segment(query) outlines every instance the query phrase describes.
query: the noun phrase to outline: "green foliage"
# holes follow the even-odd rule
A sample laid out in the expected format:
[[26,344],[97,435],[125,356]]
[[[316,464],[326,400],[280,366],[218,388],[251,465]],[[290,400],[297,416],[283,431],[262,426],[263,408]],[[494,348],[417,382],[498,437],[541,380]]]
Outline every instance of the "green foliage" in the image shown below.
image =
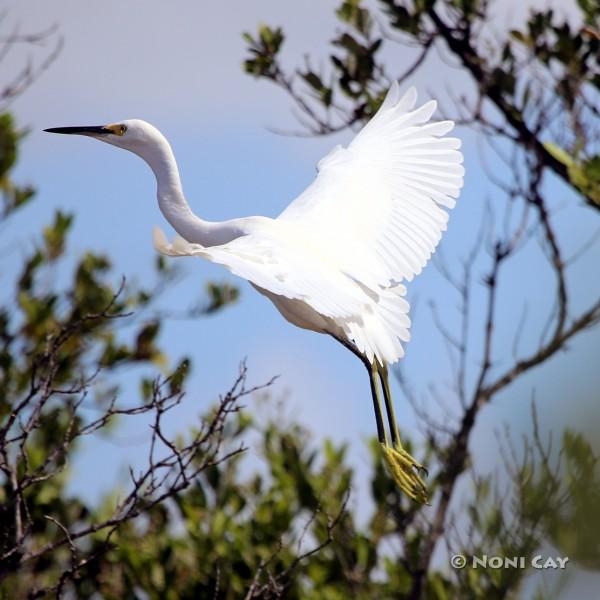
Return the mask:
[[363,35],[368,34],[372,26],[371,17],[368,10],[362,7],[360,0],[347,0],[335,11],[340,20],[351,25],[356,30]]
[[[175,271],[159,259],[154,284],[144,289],[115,276],[109,257],[91,252],[83,252],[71,267],[67,267],[68,236],[74,224],[74,216],[58,210],[35,244],[30,244],[14,283],[5,278],[0,308],[0,597],[23,598],[37,590],[44,596],[54,589],[60,596],[61,576],[75,568],[74,553],[80,553],[82,565],[107,548],[101,534],[85,536],[79,548],[65,542],[65,530],[75,531],[98,523],[99,511],[66,493],[70,466],[81,438],[103,429],[107,434],[119,415],[134,415],[155,412],[158,424],[162,414],[179,402],[190,367],[190,359],[183,359],[165,380],[142,378],[143,397],[140,406],[116,405],[123,374],[132,366],[154,370],[153,362],[168,372],[168,359],[160,347],[161,319],[142,316],[156,305],[162,291],[173,281]],[[25,194],[10,181],[11,170],[16,164],[19,138],[9,115],[0,116],[0,162],[5,228],[15,209],[23,205]],[[199,303],[205,310],[192,310],[194,317],[217,311],[237,298],[237,290],[228,285],[209,284],[209,300]],[[183,450],[181,456],[216,456],[210,439],[199,438],[189,451]],[[141,483],[137,493],[149,504],[153,491]],[[130,501],[131,514],[142,513],[138,501]],[[220,431],[216,422],[215,436]]]
[[244,68],[246,72],[256,77],[274,78],[276,75],[276,59],[284,40],[283,32],[281,28],[277,28],[273,29],[266,25],[260,25],[256,39],[250,33],[244,33],[243,36],[249,47],[249,52],[253,56],[244,62]]
[[[261,426],[241,413],[227,431],[228,443],[235,445],[247,436],[257,440],[253,454],[261,455],[260,464],[252,457],[239,457],[206,470],[186,492],[176,495],[168,507],[160,503],[151,509],[144,520],[128,522],[117,530],[108,553],[84,569],[75,583],[76,597],[91,597],[96,591],[109,600],[135,596],[136,586],[152,599],[215,598],[226,600],[242,597],[271,598],[281,597],[315,599],[374,598],[389,599],[408,596],[419,557],[419,540],[423,532],[419,512],[425,510],[405,501],[384,471],[375,439],[372,443],[372,514],[361,523],[353,513],[351,494],[355,474],[347,465],[346,448],[326,441],[317,449],[306,431],[296,425],[272,420]],[[526,458],[518,467],[519,476],[508,485],[517,495],[507,494],[507,488],[495,489],[492,476],[475,480],[473,497],[465,508],[464,538],[451,548],[468,556],[524,556],[528,562],[540,545],[548,526],[570,537],[564,539],[580,545],[573,521],[550,521],[566,492],[553,470]],[[462,569],[451,573],[444,567],[432,569],[426,579],[427,598],[503,598],[519,589],[527,571],[516,569]],[[600,483],[591,450],[578,436],[566,433],[567,471],[575,470],[567,485],[583,490]],[[579,514],[588,518],[595,495],[583,507],[569,502],[566,506],[586,509]],[[557,544],[558,549],[576,561],[574,547]],[[597,543],[591,556],[598,558]]]
[[238,300],[239,296],[239,289],[229,284],[217,284],[210,282],[207,285],[206,290],[208,298],[208,303],[202,308],[207,315],[215,312],[227,305]]
[[558,510],[550,512],[545,516],[545,527],[553,544],[566,556],[568,556],[586,569],[595,570],[600,569],[600,539],[598,535],[600,528],[600,517],[596,508],[600,500],[600,481],[598,477],[599,463],[588,441],[580,434],[566,431],[563,438],[563,445],[565,460],[565,484],[568,500],[558,507]]
[[600,155],[593,156],[592,158],[577,162],[576,158],[572,156],[566,151],[554,144],[546,143],[545,147],[550,153],[555,158],[563,164],[567,169],[571,183],[583,194],[593,202],[600,206]]
[[421,32],[423,27],[422,23],[425,10],[423,9],[430,8],[434,3],[429,1],[428,6],[423,6],[423,3],[416,3],[413,9],[403,3],[400,3],[395,0],[382,0],[382,4],[391,24],[394,28],[414,36],[418,36]]
[[318,95],[323,105],[328,108],[331,106],[332,94],[332,89],[324,84],[320,76],[312,71],[308,70],[300,73],[301,76],[304,80]]
[[10,179],[10,171],[16,163],[18,156],[18,144],[22,134],[15,129],[11,114],[5,113],[0,115],[0,192],[2,195],[2,207],[0,211],[0,220],[5,218],[14,211],[23,206],[32,199],[34,192],[33,188],[26,186],[15,186]]
[[[326,441],[319,450],[311,445],[307,432],[294,425],[282,426],[281,422],[270,422],[261,427],[241,417],[231,435],[231,441],[253,432],[259,436],[261,464],[250,477],[242,459],[228,462],[206,472],[187,493],[178,496],[170,512],[157,506],[142,526],[132,524],[120,530],[106,561],[78,584],[78,593],[84,597],[99,589],[106,598],[119,598],[131,593],[132,585],[139,585],[150,598],[190,598],[213,597],[227,599],[243,597],[255,584],[256,597],[277,597],[278,589],[291,598],[394,598],[398,590],[407,588],[410,578],[406,567],[385,552],[385,541],[397,537],[398,531],[394,518],[407,518],[412,508],[399,495],[385,474],[377,450],[373,451],[374,471],[379,482],[381,496],[374,515],[365,527],[359,527],[346,504],[352,481],[352,472],[346,464],[345,447],[336,447]],[[384,563],[384,577],[376,575]]]
[[[185,598],[208,597],[214,592],[217,598],[243,598],[258,573],[257,587],[268,583],[267,570],[276,578],[293,568],[299,553],[298,544],[302,538],[309,548],[327,541],[331,525],[328,520],[340,515],[348,488],[350,472],[341,464],[343,449],[327,451],[323,464],[317,465],[317,451],[305,448],[306,434],[294,426],[287,432],[271,423],[260,432],[266,474],[242,478],[243,459],[236,459],[206,472],[187,493],[178,496],[170,516],[158,506],[142,528],[134,525],[120,530],[115,548],[93,580],[87,580],[79,592],[86,595],[99,587],[106,598],[123,598],[134,581],[152,598]],[[302,567],[310,571],[313,584],[325,584],[322,597],[340,598],[341,590],[329,589],[326,581],[340,578],[340,566],[331,552],[316,555]],[[289,597],[298,597],[304,587],[297,578],[292,584],[291,572],[280,578],[280,585],[287,586]],[[231,434],[232,443],[255,427],[242,416]],[[348,514],[343,515],[344,528],[353,526]],[[168,529],[169,520],[181,524],[172,531]],[[309,526],[310,536],[304,529]]]

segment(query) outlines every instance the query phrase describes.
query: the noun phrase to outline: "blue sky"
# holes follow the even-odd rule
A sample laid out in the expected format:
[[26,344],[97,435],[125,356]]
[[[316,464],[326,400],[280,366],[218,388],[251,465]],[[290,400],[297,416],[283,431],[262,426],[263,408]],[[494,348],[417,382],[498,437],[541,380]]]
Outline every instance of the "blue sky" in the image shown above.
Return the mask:
[[[310,47],[325,57],[324,46],[337,26],[327,1],[316,17],[307,3],[287,2],[178,3],[177,9],[158,0],[123,3],[112,0],[94,5],[73,0],[50,3],[41,0],[13,3],[6,18],[26,30],[43,29],[56,22],[65,40],[64,50],[48,72],[13,106],[20,124],[32,130],[24,143],[16,179],[35,183],[40,197],[17,217],[9,232],[15,264],[57,207],[77,214],[68,252],[75,256],[88,248],[112,255],[118,272],[142,280],[150,275],[154,254],[150,232],[156,223],[168,231],[156,204],[153,176],[137,157],[88,139],[51,136],[40,131],[45,127],[113,122],[127,118],[142,118],[157,125],[173,144],[190,204],[204,218],[217,220],[253,214],[274,216],[312,181],[317,161],[334,145],[352,138],[349,132],[325,139],[303,139],[273,135],[266,127],[297,128],[286,96],[266,83],[256,82],[241,72],[244,44],[239,33],[254,30],[259,21],[283,25],[288,33],[284,61],[298,63]],[[266,299],[219,267],[191,258],[184,263],[188,276],[164,298],[173,309],[183,309],[196,299],[208,279],[237,283],[242,289],[241,302],[205,320],[168,323],[161,341],[174,360],[181,355],[193,356],[195,368],[186,409],[171,426],[181,429],[233,383],[240,361],[247,356],[251,384],[281,375],[271,393],[286,397],[287,413],[301,419],[318,435],[351,442],[350,459],[364,475],[370,458],[362,439],[375,433],[367,378],[359,361],[328,338],[296,329],[284,321]],[[498,467],[494,431],[507,421],[516,433],[530,430],[530,396],[537,394],[543,430],[570,425],[595,431],[599,417],[591,402],[600,382],[593,351],[600,339],[597,332],[580,337],[562,354],[511,387],[482,412],[473,441],[481,469]],[[450,330],[458,327],[457,298],[432,265],[409,288],[415,323],[404,366],[419,390],[433,380],[442,388],[452,375],[442,342],[433,328],[427,304],[433,298]],[[537,341],[532,337],[546,317],[553,281],[535,246],[504,276],[506,284],[498,304],[499,367],[510,362],[512,339],[524,301],[530,306],[523,338],[523,353]],[[123,477],[125,465],[145,455],[144,430],[125,423],[110,442],[98,435],[88,442],[82,459],[75,466],[73,489],[93,499]],[[458,131],[464,142],[466,184],[441,246],[448,262],[455,267],[473,240],[485,200],[504,201],[483,176],[478,156],[482,150],[470,133]],[[592,233],[597,224],[557,182],[548,181],[549,190],[562,205],[559,228],[567,241],[567,255]],[[414,79],[422,97],[447,98],[446,86],[462,90],[466,80],[436,59]],[[588,274],[597,271],[597,246],[588,258],[576,264],[570,281],[576,306],[583,307],[600,293],[600,283]],[[14,51],[2,66],[5,78],[29,56],[43,58],[47,47]],[[415,427],[413,412],[396,389],[397,412],[403,427]],[[514,3],[517,13],[498,14],[499,27],[524,9],[522,3]],[[475,318],[482,316],[481,287],[472,304]],[[387,53],[390,64],[406,62],[408,55]],[[491,164],[500,177],[510,177],[503,166]],[[474,349],[479,344],[480,330],[473,327]],[[358,477],[359,497],[367,490]],[[435,402],[428,409],[441,417]]]

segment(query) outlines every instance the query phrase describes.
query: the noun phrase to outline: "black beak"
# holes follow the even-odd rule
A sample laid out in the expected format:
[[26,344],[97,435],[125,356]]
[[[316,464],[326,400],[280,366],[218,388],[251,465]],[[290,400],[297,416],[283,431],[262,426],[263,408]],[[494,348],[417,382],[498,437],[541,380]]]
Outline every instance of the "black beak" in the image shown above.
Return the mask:
[[66,127],[50,128],[43,130],[46,132],[62,134],[74,134],[87,135],[110,134],[114,132],[112,130],[103,126],[82,126],[78,127]]

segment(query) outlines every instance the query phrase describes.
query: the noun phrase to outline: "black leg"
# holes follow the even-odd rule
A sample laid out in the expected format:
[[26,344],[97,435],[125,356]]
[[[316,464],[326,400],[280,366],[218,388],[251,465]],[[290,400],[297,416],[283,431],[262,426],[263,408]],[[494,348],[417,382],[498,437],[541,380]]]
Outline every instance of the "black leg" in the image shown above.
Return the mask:
[[381,400],[379,396],[378,384],[377,380],[376,371],[373,365],[369,365],[367,368],[369,375],[369,379],[375,414],[379,442],[388,446],[388,442],[383,421]]
[[392,440],[393,447],[401,447],[399,434],[391,392],[389,387],[388,372],[387,366],[381,366],[377,363],[377,370],[382,386],[388,421]]
[[362,354],[356,348],[351,342],[330,334],[339,342],[361,360],[369,375],[370,386],[374,408],[378,437],[380,443],[387,445],[388,443],[383,420],[381,400],[379,394],[375,363],[371,364],[369,360]]

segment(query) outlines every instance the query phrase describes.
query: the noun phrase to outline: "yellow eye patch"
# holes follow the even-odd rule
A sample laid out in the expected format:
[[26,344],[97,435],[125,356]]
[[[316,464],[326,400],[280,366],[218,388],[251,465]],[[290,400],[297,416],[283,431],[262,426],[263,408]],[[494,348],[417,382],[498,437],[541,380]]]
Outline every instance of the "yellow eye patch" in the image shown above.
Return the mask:
[[112,133],[117,134],[115,135],[123,136],[127,130],[127,126],[123,124],[110,124],[105,126],[105,129],[108,129],[112,131]]

